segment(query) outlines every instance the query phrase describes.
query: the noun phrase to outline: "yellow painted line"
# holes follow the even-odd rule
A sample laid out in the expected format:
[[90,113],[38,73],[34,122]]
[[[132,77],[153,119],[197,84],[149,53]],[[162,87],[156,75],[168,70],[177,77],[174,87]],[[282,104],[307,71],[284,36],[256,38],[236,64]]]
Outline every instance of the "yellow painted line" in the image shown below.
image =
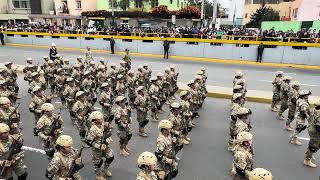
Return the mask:
[[[266,62],[258,63],[250,61],[238,60],[226,60],[222,59],[206,58],[197,57],[177,56],[170,56],[170,58],[185,61],[183,60],[194,61],[208,62],[219,63],[230,64],[251,65],[255,66],[274,67],[282,67],[291,68],[306,69],[310,69],[319,70],[320,66],[305,65],[295,64],[288,64],[268,63]],[[7,45],[11,46],[22,47],[43,48],[50,48],[50,46],[36,45],[21,44],[11,43],[7,43]],[[131,55],[136,56],[146,57],[163,58],[163,55],[155,54],[151,54],[133,53],[132,51]],[[86,49],[76,48],[62,47],[58,47],[58,50],[71,51],[83,51]],[[102,54],[110,53],[110,51],[104,50],[91,50],[94,52]],[[124,54],[124,52],[116,52],[116,54]]]

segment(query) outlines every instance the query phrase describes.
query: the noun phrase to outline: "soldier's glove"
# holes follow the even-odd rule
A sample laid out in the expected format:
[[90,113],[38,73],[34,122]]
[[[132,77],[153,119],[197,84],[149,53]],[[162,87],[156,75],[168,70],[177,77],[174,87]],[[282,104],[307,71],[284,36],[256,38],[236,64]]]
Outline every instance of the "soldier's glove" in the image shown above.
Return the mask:
[[171,165],[172,163],[173,165],[173,159],[166,158],[166,163]]
[[10,167],[12,165],[12,161],[6,160],[5,159],[4,166],[6,167]]
[[106,139],[106,142],[109,144],[111,144],[113,141],[114,140],[110,137]]
[[77,165],[81,165],[82,163],[81,158],[77,158],[75,161],[76,166]]
[[100,148],[102,150],[106,150],[107,149],[107,145],[106,144],[102,144]]

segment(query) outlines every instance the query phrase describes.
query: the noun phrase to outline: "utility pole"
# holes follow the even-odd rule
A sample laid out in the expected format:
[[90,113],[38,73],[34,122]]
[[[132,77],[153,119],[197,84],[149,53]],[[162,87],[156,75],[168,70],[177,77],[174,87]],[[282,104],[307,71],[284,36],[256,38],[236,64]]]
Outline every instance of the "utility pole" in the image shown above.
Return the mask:
[[218,5],[217,0],[213,0],[212,4],[213,2],[213,8],[212,23],[212,27],[215,28],[216,21],[217,15],[217,3]]
[[201,9],[201,24],[203,27],[204,21],[204,6],[205,0],[202,0]]
[[112,8],[111,6],[112,10],[112,27],[116,26],[115,25],[115,21],[114,12],[114,0],[111,0],[111,4]]

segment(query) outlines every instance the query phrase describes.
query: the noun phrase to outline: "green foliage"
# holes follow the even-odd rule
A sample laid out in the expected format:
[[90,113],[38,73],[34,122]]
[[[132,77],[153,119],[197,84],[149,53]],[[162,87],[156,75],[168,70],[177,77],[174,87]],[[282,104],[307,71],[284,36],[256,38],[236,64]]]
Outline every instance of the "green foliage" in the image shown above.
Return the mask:
[[248,27],[260,28],[263,21],[279,21],[280,19],[280,17],[279,12],[276,11],[270,7],[266,6],[265,2],[263,2],[261,6],[256,12],[251,15],[249,23],[246,24],[247,28]]

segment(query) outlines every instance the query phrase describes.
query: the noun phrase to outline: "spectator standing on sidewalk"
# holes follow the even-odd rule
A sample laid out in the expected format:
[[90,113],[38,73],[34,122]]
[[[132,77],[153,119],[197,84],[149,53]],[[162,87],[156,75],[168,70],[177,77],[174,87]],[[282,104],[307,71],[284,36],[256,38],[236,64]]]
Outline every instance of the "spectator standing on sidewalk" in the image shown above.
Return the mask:
[[258,45],[258,52],[257,61],[255,62],[260,62],[261,64],[264,49],[264,47],[263,43],[260,43],[259,47]]
[[164,59],[168,59],[169,52],[170,44],[166,39],[163,44],[164,50]]
[[114,41],[113,37],[111,37],[110,42],[111,54],[115,54],[114,50],[115,40]]

